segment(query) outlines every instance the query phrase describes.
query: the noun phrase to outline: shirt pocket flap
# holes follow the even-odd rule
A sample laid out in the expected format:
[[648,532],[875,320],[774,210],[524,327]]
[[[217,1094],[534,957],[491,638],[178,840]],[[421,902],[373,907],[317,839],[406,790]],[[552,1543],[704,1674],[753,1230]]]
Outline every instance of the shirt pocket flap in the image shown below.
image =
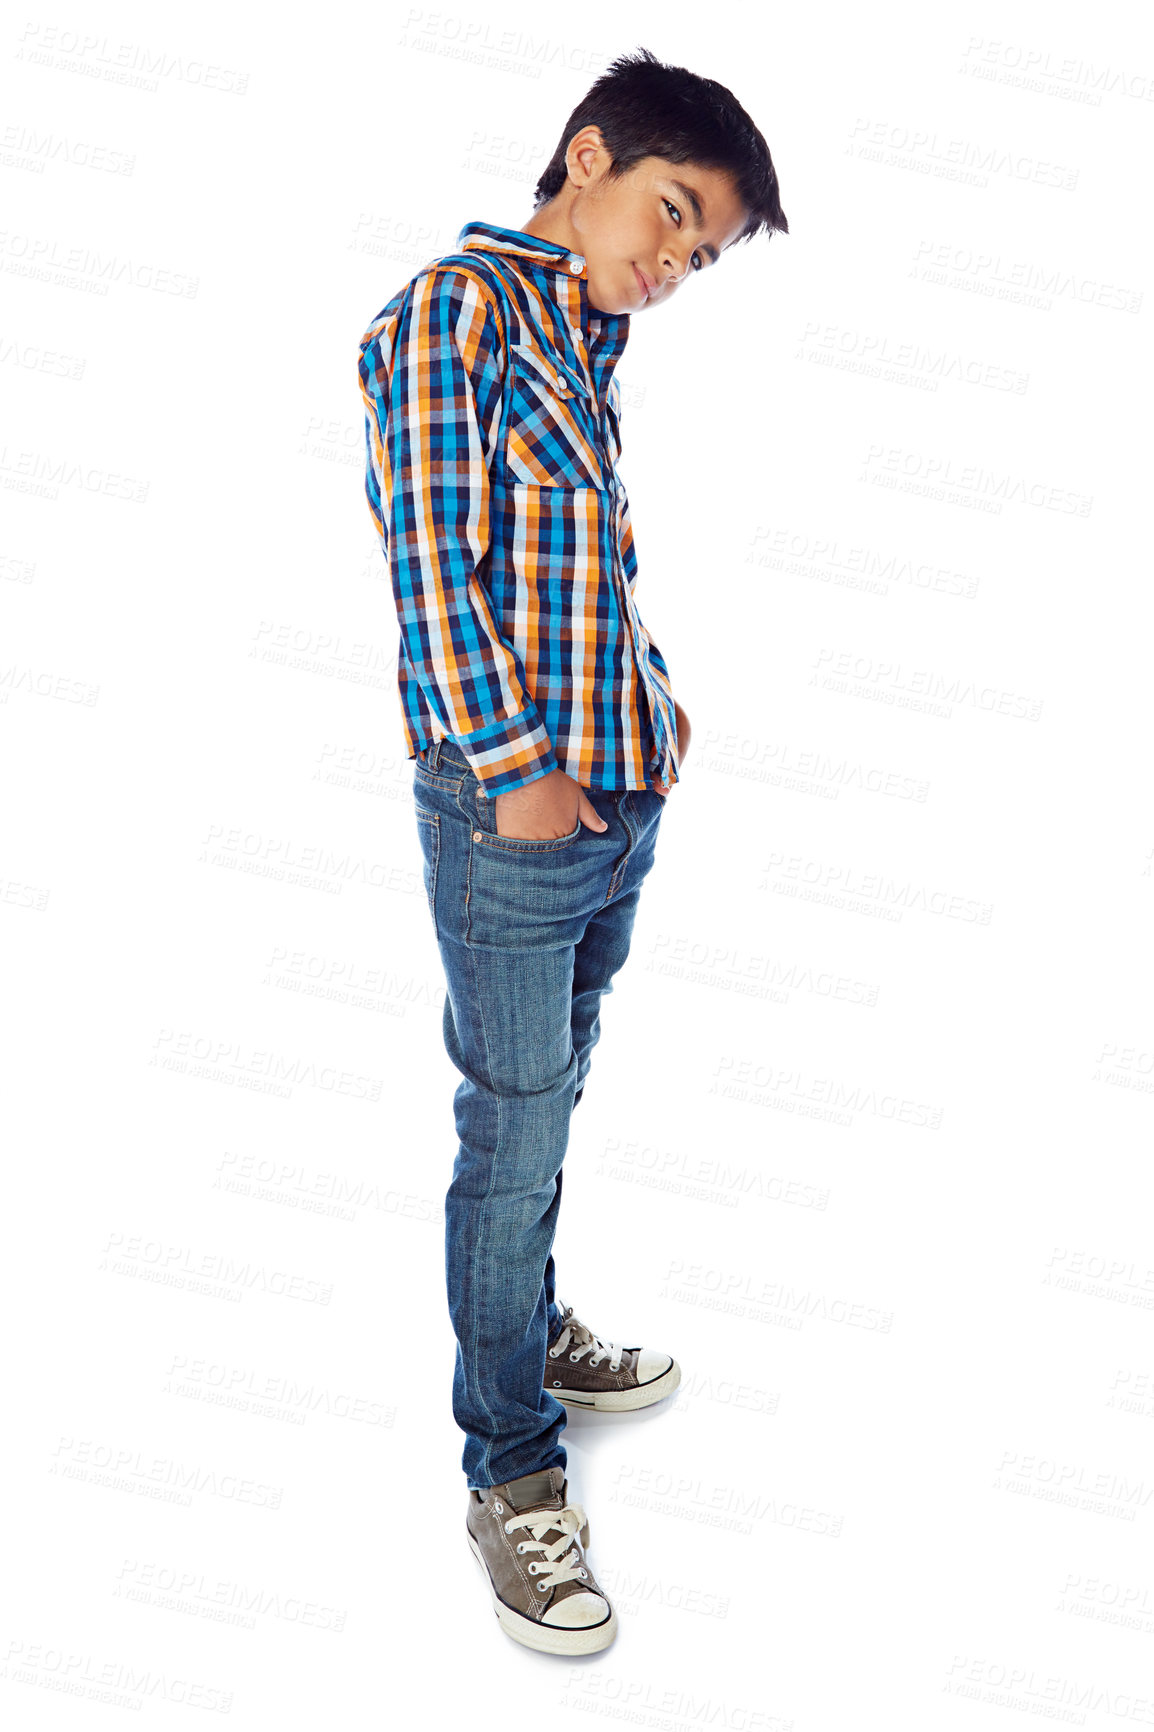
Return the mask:
[[514,366],[535,376],[559,396],[566,398],[584,394],[563,367],[556,363],[540,349],[527,342],[518,342],[510,345]]

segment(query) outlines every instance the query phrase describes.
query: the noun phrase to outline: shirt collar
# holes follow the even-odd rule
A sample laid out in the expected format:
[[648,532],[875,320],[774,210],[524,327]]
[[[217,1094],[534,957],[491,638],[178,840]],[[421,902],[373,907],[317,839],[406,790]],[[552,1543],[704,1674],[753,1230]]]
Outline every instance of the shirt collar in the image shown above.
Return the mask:
[[535,235],[479,220],[466,222],[457,235],[457,251],[485,251],[507,256],[552,270],[575,291],[580,308],[582,325],[592,325],[598,329],[604,339],[612,343],[619,355],[627,339],[630,326],[630,314],[591,313],[588,302],[588,271],[585,257],[560,244]]
[[[586,271],[584,256],[570,251],[567,247],[538,236],[481,221],[471,221],[464,224],[457,237],[458,250],[477,250],[497,252],[526,258],[555,267],[563,263],[568,274],[585,277]],[[580,267],[579,271],[570,268],[577,263]]]
[[587,332],[595,395],[606,389],[626,344],[630,328],[630,315],[593,312],[588,303],[588,272],[585,257],[543,237],[477,220],[464,223],[457,236],[457,250],[490,252],[513,258],[525,266],[539,266],[555,276],[554,296],[568,311],[568,321],[575,334]]

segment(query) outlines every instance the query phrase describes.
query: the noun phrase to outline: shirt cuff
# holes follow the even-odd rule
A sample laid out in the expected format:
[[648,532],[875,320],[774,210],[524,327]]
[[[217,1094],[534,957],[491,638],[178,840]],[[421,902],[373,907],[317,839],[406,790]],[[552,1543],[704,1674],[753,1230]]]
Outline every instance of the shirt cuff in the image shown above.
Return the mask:
[[530,703],[527,708],[514,717],[499,720],[467,735],[453,737],[489,798],[525,785],[546,775],[559,767],[550,738],[534,705]]

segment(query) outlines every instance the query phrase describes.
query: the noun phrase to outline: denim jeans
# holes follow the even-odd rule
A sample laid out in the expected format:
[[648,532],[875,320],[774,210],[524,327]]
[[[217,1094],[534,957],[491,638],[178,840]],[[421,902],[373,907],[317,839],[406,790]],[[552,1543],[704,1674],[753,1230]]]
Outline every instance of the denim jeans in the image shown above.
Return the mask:
[[413,772],[415,815],[422,849],[424,886],[446,978],[443,1036],[448,1055],[463,1078],[453,1097],[458,1148],[446,1201],[445,1260],[449,1312],[457,1342],[452,1398],[454,1418],[465,1434],[462,1464],[470,1488],[484,1488],[568,1461],[560,1437],[568,1411],[544,1386],[547,1344],[560,1326],[552,1253],[572,1111],[582,1094],[600,1029],[600,1002],[628,954],[641,886],[653,863],[664,798],[652,790],[584,791],[608,829],[596,833],[578,820],[571,834],[555,839],[525,840],[498,836],[495,805],[453,741],[441,739],[416,755]]

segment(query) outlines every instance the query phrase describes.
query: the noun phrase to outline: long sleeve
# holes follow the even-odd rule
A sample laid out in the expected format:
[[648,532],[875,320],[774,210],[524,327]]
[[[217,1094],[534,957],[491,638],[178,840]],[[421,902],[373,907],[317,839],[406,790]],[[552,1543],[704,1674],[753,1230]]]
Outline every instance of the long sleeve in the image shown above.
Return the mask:
[[490,540],[490,465],[502,408],[503,342],[494,307],[474,277],[457,267],[422,273],[411,285],[396,328],[390,368],[374,342],[363,354],[359,376],[366,408],[367,492],[385,548],[405,650],[431,712],[460,748],[489,796],[527,784],[558,767],[553,745],[528,688],[523,661],[498,629],[485,580]]

